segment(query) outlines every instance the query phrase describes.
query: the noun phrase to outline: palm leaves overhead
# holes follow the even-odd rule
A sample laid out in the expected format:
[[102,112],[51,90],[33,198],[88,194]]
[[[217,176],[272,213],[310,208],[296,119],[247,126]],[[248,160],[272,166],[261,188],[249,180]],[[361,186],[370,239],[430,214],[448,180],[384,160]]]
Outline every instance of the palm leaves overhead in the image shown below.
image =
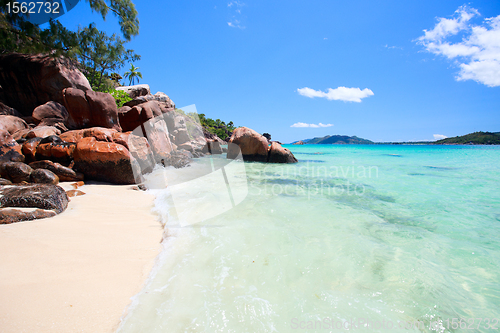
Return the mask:
[[129,78],[129,85],[133,85],[135,84],[135,80],[137,79],[137,83],[139,82],[139,78],[142,79],[142,73],[140,72],[138,72],[139,67],[135,67],[133,64],[129,64],[131,65],[130,70],[124,73],[124,79]]

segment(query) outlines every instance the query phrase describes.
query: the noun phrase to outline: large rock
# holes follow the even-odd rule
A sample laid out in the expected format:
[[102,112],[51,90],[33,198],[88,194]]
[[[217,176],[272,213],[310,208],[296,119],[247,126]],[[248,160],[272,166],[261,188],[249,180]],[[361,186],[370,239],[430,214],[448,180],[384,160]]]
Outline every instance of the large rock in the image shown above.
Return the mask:
[[51,126],[45,126],[41,125],[43,126],[38,126],[32,129],[27,129],[18,131],[12,135],[15,140],[19,140],[24,138],[28,140],[28,139],[35,138],[35,137],[44,138],[53,135],[57,135],[61,134],[61,130],[55,127]]
[[62,89],[70,87],[84,90],[91,90],[90,84],[84,75],[80,72],[72,61],[61,57],[55,58],[50,56],[40,55],[9,54],[0,57],[0,85],[3,89],[4,103],[15,109],[25,116],[31,116],[32,111],[38,106],[50,101],[56,101],[62,103]]
[[159,105],[157,101],[150,101],[131,107],[131,108],[126,106],[119,109],[119,118],[121,126],[123,131],[132,131],[150,119],[163,115]]
[[140,127],[133,131],[134,135],[139,136],[143,135],[148,141],[154,155],[157,164],[161,159],[163,159],[174,149],[170,141],[168,134],[168,130],[165,122],[162,117],[156,117],[146,122]]
[[5,161],[22,162],[26,159],[22,153],[22,146],[17,143],[7,130],[0,129],[0,161]]
[[92,127],[92,113],[88,101],[87,102],[85,91],[78,89],[68,88],[63,90],[63,104],[66,108],[69,114],[68,125],[69,129],[83,128],[88,127]]
[[126,103],[125,102],[124,106],[134,107],[133,106],[144,103],[150,101],[158,101],[163,113],[164,112],[173,111],[175,108],[175,104],[169,97],[169,96],[162,92],[157,92],[155,95],[149,94],[142,96],[135,97],[133,100]]
[[13,183],[11,181],[4,178],[0,178],[0,185],[12,185]]
[[[1,102],[0,103],[0,115],[10,115],[18,117],[22,117],[23,115],[19,112],[13,108],[10,107]],[[1,100],[1,96],[0,98]]]
[[296,158],[294,156],[289,149],[283,148],[280,144],[276,142],[272,142],[271,145],[269,153],[269,158],[268,162],[271,163],[296,163],[298,162]]
[[153,95],[153,99],[161,103],[165,108],[173,110],[174,108],[175,110],[175,104],[169,97],[169,96],[162,92],[157,92],[157,93]]
[[51,210],[36,209],[32,211],[24,211],[17,209],[8,209],[4,208],[0,210],[0,224],[9,224],[17,222],[29,221],[51,217],[57,215],[57,213]]
[[122,132],[118,132],[114,129],[99,127],[94,127],[85,129],[78,130],[74,130],[66,132],[58,136],[60,139],[65,142],[77,143],[77,142],[86,137],[93,137],[99,141],[114,142],[114,138],[116,134]]
[[135,180],[132,166],[131,155],[127,148],[117,143],[97,141],[94,137],[89,137],[79,140],[74,153],[75,170],[84,174],[86,178],[118,184],[134,184]]
[[74,151],[76,148],[76,144],[69,142],[55,142],[45,143],[39,142],[41,143],[37,146],[36,155],[36,160],[50,160],[66,164],[69,164],[73,158]]
[[227,158],[233,159],[237,157],[241,149],[241,153],[245,161],[254,161],[267,162],[268,158],[268,143],[266,138],[252,129],[245,127],[240,127],[235,129],[229,141]]
[[69,114],[68,124],[68,128],[73,129],[93,127],[99,127],[112,128],[121,131],[118,118],[118,110],[114,98],[110,94],[91,91],[84,91],[72,88],[68,88],[63,90],[63,104],[66,108]]
[[30,163],[29,165],[32,169],[36,170],[41,169],[45,169],[50,171],[57,175],[60,181],[81,181],[84,179],[84,175],[76,172],[70,168],[49,160],[41,160],[43,161],[38,161]]
[[48,210],[53,210],[59,214],[67,208],[68,202],[68,198],[65,191],[57,185],[47,184],[30,184],[28,185],[22,185],[7,187],[0,187],[0,205],[2,208],[7,207],[24,207],[28,208],[33,207]]
[[11,134],[13,134],[17,132],[18,131],[25,130],[30,128],[26,122],[22,119],[18,117],[10,115],[0,115],[0,129],[3,129],[7,131]]
[[69,113],[64,106],[57,102],[50,101],[46,103],[35,108],[32,114],[32,118],[35,123],[38,124],[42,122],[46,125],[53,125],[59,123],[66,124],[69,117]]
[[164,159],[160,162],[165,166],[172,166],[176,168],[182,168],[188,165],[191,161],[192,155],[190,152],[186,151],[173,151]]
[[36,137],[34,138],[29,139],[22,144],[22,152],[24,155],[27,163],[34,161],[35,161],[36,157],[37,148],[40,143],[42,139],[43,138]]
[[115,100],[113,96],[107,93],[98,92],[90,91],[86,91],[86,95],[90,108],[92,116],[92,122],[89,127],[102,127],[116,129],[117,131],[121,131],[121,128],[119,124],[118,111]]
[[[202,130],[205,141],[216,141],[220,143],[218,144],[224,145],[228,144],[227,143],[216,135],[207,131],[205,128],[202,128]],[[232,136],[232,133],[231,134]]]
[[222,154],[222,148],[219,142],[215,140],[207,140],[206,144],[203,148],[202,151],[203,153],[218,154]]
[[145,84],[141,84],[139,85],[127,86],[117,87],[116,90],[119,90],[124,91],[133,99],[140,96],[145,96],[151,94],[149,85]]
[[36,169],[31,172],[30,177],[30,183],[52,184],[55,185],[59,183],[59,179],[57,175],[52,172],[52,171],[44,169]]
[[13,183],[30,182],[30,176],[33,171],[31,167],[24,163],[20,162],[0,162],[0,176],[13,182]]
[[159,161],[155,160],[155,156],[148,141],[145,137],[136,135],[130,133],[127,137],[127,142],[126,146],[129,150],[135,161],[132,165],[136,182],[141,182],[144,175],[148,173],[152,172],[155,165],[161,162],[161,158]]

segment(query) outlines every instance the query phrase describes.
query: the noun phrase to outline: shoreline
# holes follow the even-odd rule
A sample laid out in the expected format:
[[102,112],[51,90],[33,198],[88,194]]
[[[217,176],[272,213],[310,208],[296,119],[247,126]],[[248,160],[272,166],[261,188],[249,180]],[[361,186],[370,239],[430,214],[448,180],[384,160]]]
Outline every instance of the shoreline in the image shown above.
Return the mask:
[[[163,229],[156,215],[152,213],[154,195],[140,191],[131,190],[129,185],[90,184],[77,188],[87,194],[82,196],[72,197],[67,209],[59,215],[49,218],[0,226],[0,300],[0,331],[5,332],[115,332],[134,297],[142,289],[162,248]],[[72,189],[72,182],[60,184],[66,190]]]

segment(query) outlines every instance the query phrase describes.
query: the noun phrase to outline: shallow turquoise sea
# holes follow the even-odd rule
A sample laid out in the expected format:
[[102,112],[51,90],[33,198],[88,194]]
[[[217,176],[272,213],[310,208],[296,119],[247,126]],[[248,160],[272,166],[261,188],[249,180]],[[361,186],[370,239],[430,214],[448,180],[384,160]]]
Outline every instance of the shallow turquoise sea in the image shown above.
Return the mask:
[[325,332],[352,331],[383,332],[498,332],[500,315],[500,146],[305,145],[288,147],[300,162],[290,165],[233,162],[221,173],[231,186],[219,186],[220,178],[207,176],[207,170],[215,170],[228,161],[222,156],[198,159],[191,167],[178,170],[157,169],[148,179],[149,185],[157,184],[155,208],[165,224],[166,242],[144,290],[136,296],[118,331],[123,332]]

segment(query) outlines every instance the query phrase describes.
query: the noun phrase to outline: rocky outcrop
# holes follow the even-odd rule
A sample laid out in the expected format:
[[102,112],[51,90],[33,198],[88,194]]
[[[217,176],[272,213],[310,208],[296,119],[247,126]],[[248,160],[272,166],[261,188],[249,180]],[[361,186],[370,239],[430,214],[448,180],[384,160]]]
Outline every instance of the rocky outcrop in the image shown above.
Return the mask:
[[241,150],[244,161],[252,161],[267,162],[268,158],[268,143],[266,138],[252,129],[245,127],[238,127],[233,133],[229,141],[227,158],[233,159],[237,157]]
[[36,169],[31,172],[30,177],[30,183],[52,184],[55,185],[59,183],[59,178],[57,175],[50,171],[45,169]]
[[[206,140],[216,141],[220,143],[218,144],[225,145],[227,144],[227,142],[223,140],[216,135],[207,131],[205,128],[202,128],[203,135]],[[232,133],[231,134],[232,136]]]
[[[0,103],[0,115],[10,115],[18,117],[22,117],[23,115],[13,108],[10,107],[1,102]],[[1,96],[0,98],[1,100]]]
[[134,99],[135,98],[142,96],[150,95],[151,94],[149,85],[145,84],[141,84],[139,85],[127,86],[117,87],[116,90],[118,90],[125,91],[129,96],[130,97]]
[[298,141],[292,144],[295,145],[304,145],[305,143],[301,140],[299,141]]
[[119,124],[118,111],[114,98],[110,94],[91,91],[90,90],[84,91],[72,88],[63,89],[63,104],[69,113],[68,124],[68,129],[74,129],[94,127],[99,127],[112,128],[121,131],[121,128]]
[[[151,172],[157,163],[179,167],[187,165],[193,156],[202,156],[201,148],[205,145],[205,137],[201,126],[196,121],[181,113],[175,112],[175,103],[162,91],[152,95],[147,85],[118,88],[127,92],[134,100],[118,111],[114,98],[109,94],[92,91],[86,79],[71,62],[65,59],[39,55],[31,56],[12,54],[0,57],[0,161],[11,162],[27,162],[16,165],[19,170],[27,169],[24,175],[16,175],[10,171],[5,176],[16,182],[51,182],[82,179],[84,174],[89,179],[121,184],[131,184],[146,172]],[[220,152],[220,145],[214,145],[213,153]],[[31,170],[27,164],[31,164],[36,171]],[[140,170],[135,176],[133,170]]]
[[18,209],[8,209],[4,208],[0,210],[0,224],[9,224],[17,222],[28,221],[46,218],[51,217],[57,215],[57,213],[51,210],[36,209],[32,211],[22,211]]
[[[173,148],[168,135],[168,130],[165,122],[162,117],[156,117],[144,123],[141,127],[144,136],[148,141],[157,162],[166,157],[169,153],[173,151]],[[132,132],[139,136],[138,130]]]
[[84,178],[84,174],[75,172],[73,169],[64,166],[58,163],[48,160],[43,160],[39,161],[33,162],[28,165],[34,170],[43,169],[48,170],[57,175],[60,181],[82,181]]
[[280,144],[276,142],[272,142],[270,148],[269,153],[269,157],[268,162],[271,163],[297,163],[298,161],[290,151],[289,149],[283,148]]
[[64,189],[56,185],[46,184],[28,184],[30,185],[6,186],[0,186],[0,207],[15,207],[36,208],[48,210],[53,210],[58,214],[65,210],[68,204],[68,198]]
[[41,125],[43,126],[38,126],[32,129],[20,130],[13,134],[13,138],[16,140],[23,139],[29,139],[37,137],[42,138],[53,135],[57,135],[61,134],[61,130],[55,127],[51,126],[45,126]]
[[97,138],[95,139],[99,141],[114,142],[113,136],[120,132],[118,132],[114,129],[99,127],[94,127],[92,128],[69,131],[58,136],[65,142],[77,143],[77,142],[86,137],[92,137]]
[[0,129],[0,162],[3,161],[24,162],[25,158],[22,152],[22,147],[14,139],[7,130]]
[[62,128],[67,130],[66,126],[69,114],[65,107],[57,102],[51,101],[37,107],[33,110],[32,117],[33,121],[38,125],[47,126],[53,126]]
[[0,165],[0,176],[13,182],[13,183],[30,182],[30,175],[33,169],[26,164],[21,162],[2,162]]
[[4,178],[0,178],[0,185],[11,185],[14,184],[10,181]]
[[132,131],[143,124],[145,122],[155,117],[161,116],[162,112],[158,102],[156,101],[150,101],[130,107],[124,106],[118,110],[120,124],[124,132]]
[[221,146],[219,142],[215,140],[207,140],[207,142],[205,146],[203,148],[203,153],[218,154],[222,154],[222,150]]
[[106,142],[98,141],[93,137],[87,137],[78,141],[74,154],[75,170],[84,174],[87,179],[91,179],[119,184],[134,184],[135,180],[132,168],[132,157],[128,149],[121,145],[111,142]]
[[33,161],[35,161],[36,157],[37,148],[42,138],[37,137],[29,139],[22,144],[22,153],[24,154],[26,162],[29,163]]
[[167,112],[175,109],[175,104],[169,97],[169,96],[162,92],[157,92],[155,95],[149,94],[142,96],[135,97],[133,100],[126,103],[125,102],[124,106],[134,107],[133,106],[144,103],[150,101],[155,101],[159,102],[162,109],[162,112]]
[[29,129],[29,127],[27,123],[22,119],[18,117],[11,115],[0,115],[0,129],[3,129],[9,132],[9,134],[13,134],[17,132],[18,131]]
[[49,160],[54,161],[65,164],[69,164],[73,159],[73,154],[76,147],[76,143],[67,142],[56,142],[44,143],[40,142],[36,148],[36,152],[35,159],[40,160]]
[[0,85],[3,90],[3,103],[15,109],[25,116],[31,116],[32,111],[38,106],[46,103],[50,101],[54,101],[62,103],[62,97],[61,92],[64,88],[73,87],[84,91],[91,90],[88,80],[85,77],[70,60],[63,58],[55,58],[50,56],[40,55],[9,54],[0,57]]
[[164,159],[162,160],[162,164],[165,166],[172,166],[176,168],[181,168],[187,166],[191,162],[192,158],[192,154],[186,151],[175,151],[170,154]]
[[277,142],[272,142],[271,147],[269,147],[267,138],[253,130],[245,127],[238,127],[233,133],[229,141],[227,156],[226,158],[235,159],[241,151],[244,161],[252,161],[276,163],[296,163],[297,159],[293,155],[288,149],[284,148]]

